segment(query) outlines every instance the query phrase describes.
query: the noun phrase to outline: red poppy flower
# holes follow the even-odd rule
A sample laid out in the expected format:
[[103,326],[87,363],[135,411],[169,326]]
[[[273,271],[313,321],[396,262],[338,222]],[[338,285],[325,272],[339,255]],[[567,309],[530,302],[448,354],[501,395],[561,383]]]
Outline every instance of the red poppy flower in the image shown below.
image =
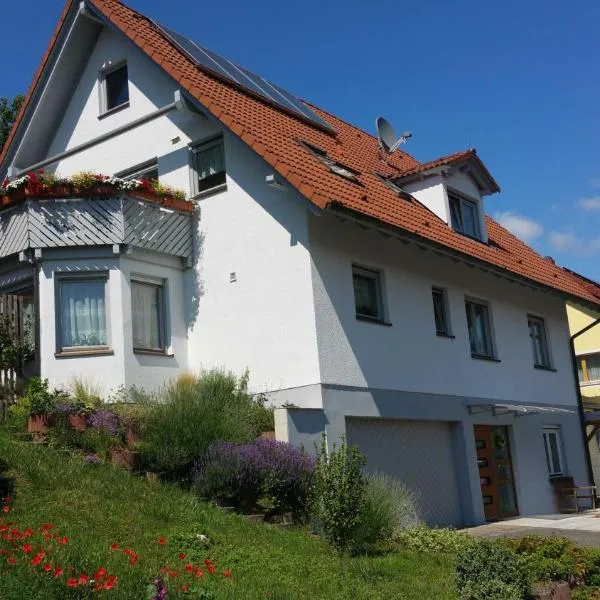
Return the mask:
[[104,567],[100,567],[93,576],[93,579],[97,581],[98,580],[103,579],[107,573],[107,571]]
[[23,536],[25,537],[29,537],[33,536],[33,532],[34,533],[32,529],[27,529],[23,531]]
[[8,503],[12,502],[13,499],[12,496],[5,496],[7,497],[3,497],[2,500],[3,502]]
[[67,545],[69,543],[69,539],[66,535],[59,540],[59,543],[62,545]]
[[222,573],[224,577],[232,577],[232,571],[228,569],[227,569],[222,572]]
[[31,564],[34,566],[38,566],[42,561],[44,556],[43,553],[39,553],[31,560]]
[[44,523],[40,529],[46,531],[54,528],[54,525],[51,523]]
[[17,559],[13,557],[9,557],[7,560],[7,563],[10,565],[16,565],[17,563]]
[[193,572],[194,570],[194,566],[191,564],[186,564],[185,567],[185,571],[188,572]]
[[62,567],[57,567],[54,572],[54,577],[58,578],[64,574],[64,569],[60,568]]
[[80,574],[78,581],[80,585],[84,585],[88,583],[89,579],[89,576],[85,574]]
[[168,574],[168,576],[173,578],[178,577],[179,573],[176,571],[169,571]]
[[113,543],[112,545],[111,543],[110,549],[111,551],[115,551],[119,549],[119,544],[117,543]]
[[115,575],[111,575],[113,576],[108,577],[104,585],[104,590],[108,590],[112,589],[115,585],[117,581],[117,576]]
[[22,547],[23,552],[27,554],[29,554],[32,552],[33,548],[30,544],[24,544]]
[[124,549],[123,552],[125,555],[130,556],[134,555],[134,551],[133,550],[128,548],[129,549]]
[[160,569],[160,573],[167,573],[171,570],[167,567],[165,566]]
[[165,545],[167,541],[165,537],[162,536],[158,538],[157,543],[160,545]]
[[194,573],[194,576],[198,578],[200,578],[204,576],[204,575],[203,571],[199,568],[197,568]]
[[8,526],[4,525],[0,525],[0,532],[4,532],[8,530]]
[[178,556],[179,559],[181,560],[185,560],[187,556],[188,555],[184,553],[180,553]]
[[78,584],[77,580],[73,578],[69,578],[66,583],[67,586],[73,588],[78,586]]
[[96,583],[93,588],[94,591],[99,591],[103,589],[104,587],[104,583],[102,582],[98,582],[100,583]]
[[216,567],[213,565],[211,565],[207,567],[207,571],[210,573],[215,573],[216,571]]
[[204,562],[206,566],[207,567],[208,567],[215,564],[214,563],[211,559],[205,559]]
[[5,513],[9,513],[11,510],[10,506],[4,506],[2,509],[3,512]]
[[137,555],[133,555],[129,560],[129,565],[134,566],[138,561],[138,557]]
[[47,563],[42,566],[44,567],[42,567],[45,572],[48,572],[52,570],[53,568],[51,564]]
[[179,589],[179,592],[185,592],[189,591],[190,587],[189,584],[184,584],[186,585],[182,585]]

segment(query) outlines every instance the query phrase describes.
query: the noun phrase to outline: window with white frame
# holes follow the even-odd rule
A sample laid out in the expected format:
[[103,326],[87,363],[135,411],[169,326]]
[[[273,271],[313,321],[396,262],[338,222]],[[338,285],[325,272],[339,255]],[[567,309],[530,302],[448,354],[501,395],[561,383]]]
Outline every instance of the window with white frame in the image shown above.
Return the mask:
[[226,174],[223,137],[206,142],[192,148],[194,179],[194,195],[204,193],[221,189],[226,183]]
[[564,474],[564,467],[559,427],[549,427],[543,429],[543,439],[547,464],[548,470],[550,476],[559,476]]
[[449,205],[450,209],[451,225],[453,229],[472,238],[481,239],[480,219],[478,207],[476,202],[465,198],[453,192],[448,192]]
[[582,355],[577,357],[577,364],[580,384],[584,385],[588,385],[600,383],[600,352],[599,352]]
[[164,352],[166,348],[165,299],[164,282],[147,279],[137,279],[131,279],[132,309],[132,330],[134,350]]
[[354,294],[356,314],[357,318],[361,318],[383,322],[384,320],[384,312],[381,273],[378,271],[353,265],[352,270]]
[[58,351],[63,352],[108,348],[107,313],[106,305],[108,273],[99,273],[82,276],[57,276],[57,306],[59,313],[57,317],[57,341]]
[[103,114],[116,109],[127,106],[129,102],[129,85],[127,63],[120,63],[102,71],[100,78],[100,112]]
[[145,180],[158,182],[159,178],[158,169],[158,163],[156,158],[155,158],[120,172],[115,175],[118,177],[127,180]]
[[489,306],[483,302],[474,300],[466,299],[465,304],[470,345],[472,356],[476,358],[494,358],[494,353],[489,310]]
[[448,308],[447,292],[444,288],[432,287],[432,296],[436,331],[437,335],[447,337],[451,335]]
[[544,319],[530,315],[528,315],[528,323],[530,340],[531,340],[534,363],[536,367],[550,368],[551,366],[546,327]]

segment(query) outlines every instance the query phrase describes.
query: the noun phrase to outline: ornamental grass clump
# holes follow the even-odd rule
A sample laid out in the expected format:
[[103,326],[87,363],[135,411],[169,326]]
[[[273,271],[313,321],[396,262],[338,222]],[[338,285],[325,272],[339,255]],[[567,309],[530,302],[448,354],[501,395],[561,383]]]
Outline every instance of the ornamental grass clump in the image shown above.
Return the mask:
[[194,482],[201,497],[229,505],[246,512],[260,511],[266,513],[267,518],[290,513],[295,521],[303,521],[308,513],[309,496],[314,476],[315,461],[311,455],[284,442],[260,439],[246,444],[236,444],[229,442],[219,442],[210,446],[203,459],[196,463]]

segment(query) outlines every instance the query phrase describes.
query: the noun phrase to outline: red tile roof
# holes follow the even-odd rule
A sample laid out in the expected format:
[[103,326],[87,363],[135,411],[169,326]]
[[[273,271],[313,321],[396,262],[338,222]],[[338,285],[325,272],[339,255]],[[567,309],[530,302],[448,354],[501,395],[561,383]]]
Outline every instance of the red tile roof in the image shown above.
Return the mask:
[[[600,303],[600,296],[581,284],[580,280],[535,252],[487,216],[489,245],[458,234],[417,201],[411,202],[400,198],[373,173],[396,177],[423,168],[422,164],[401,150],[384,159],[380,154],[375,137],[312,105],[307,104],[336,130],[337,136],[325,132],[256,98],[202,70],[166,39],[150,20],[116,0],[88,0],[90,4],[160,66],[207,110],[255,151],[284,178],[310,201],[322,209],[342,207],[358,216],[418,237],[442,248],[486,264],[494,270],[501,270],[594,304]],[[359,172],[362,186],[333,173],[316,157],[299,144],[301,140],[322,148],[335,160]],[[55,36],[32,85],[34,89],[54,42]],[[447,160],[454,160],[464,152],[425,165]],[[24,107],[9,139],[11,141],[24,111]],[[0,165],[8,151],[6,147],[0,158]]]

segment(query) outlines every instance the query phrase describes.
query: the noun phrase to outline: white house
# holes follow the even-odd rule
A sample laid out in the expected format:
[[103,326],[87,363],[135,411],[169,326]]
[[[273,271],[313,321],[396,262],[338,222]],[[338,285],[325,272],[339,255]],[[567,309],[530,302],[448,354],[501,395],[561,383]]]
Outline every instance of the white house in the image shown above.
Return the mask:
[[30,292],[39,320],[39,370],[54,385],[69,385],[74,375],[92,382],[108,393],[125,384],[152,389],[183,371],[222,366],[237,372],[249,369],[252,390],[267,393],[277,407],[277,438],[310,448],[326,432],[330,445],[344,435],[366,453],[369,468],[398,476],[419,494],[424,515],[431,523],[463,525],[512,516],[555,512],[550,475],[571,476],[578,485],[587,485],[589,474],[570,350],[565,300],[597,309],[600,296],[508,233],[485,214],[484,199],[500,189],[473,149],[424,163],[399,150],[390,155],[372,135],[310,105],[113,0],[69,1],[0,159],[0,174],[13,180],[42,168],[64,176],[86,169],[127,178],[144,176],[185,190],[196,211],[170,209],[121,193],[112,198],[31,199],[8,203],[0,213],[0,292]]

